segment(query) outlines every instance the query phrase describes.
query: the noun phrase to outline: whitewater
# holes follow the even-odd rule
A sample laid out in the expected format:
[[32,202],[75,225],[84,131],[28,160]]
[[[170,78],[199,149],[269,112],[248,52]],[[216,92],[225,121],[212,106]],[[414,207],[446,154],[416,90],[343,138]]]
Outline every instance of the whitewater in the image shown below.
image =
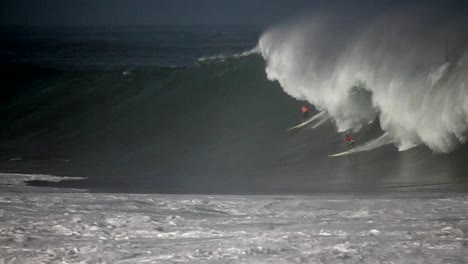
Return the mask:
[[265,196],[132,194],[114,193],[88,193],[81,190],[26,187],[17,179],[40,178],[54,181],[60,178],[47,175],[5,174],[0,172],[0,201],[2,221],[0,225],[0,262],[5,263],[177,263],[384,263],[467,263],[467,199],[463,196],[434,193],[423,195],[416,193],[401,196],[383,195],[377,197],[329,194],[301,196],[293,195]]
[[[309,102],[321,111],[326,111],[333,120],[339,132],[358,132],[377,119],[384,133],[388,134],[399,150],[407,150],[423,143],[435,152],[450,152],[467,141],[468,117],[468,55],[466,31],[467,23],[464,14],[452,16],[441,15],[439,10],[412,10],[412,12],[402,12],[372,18],[363,23],[351,23],[342,17],[322,15],[300,19],[272,27],[261,35],[258,45],[261,54],[266,61],[266,71],[268,79],[279,82],[285,92],[296,99]],[[430,20],[431,30],[426,29]]]

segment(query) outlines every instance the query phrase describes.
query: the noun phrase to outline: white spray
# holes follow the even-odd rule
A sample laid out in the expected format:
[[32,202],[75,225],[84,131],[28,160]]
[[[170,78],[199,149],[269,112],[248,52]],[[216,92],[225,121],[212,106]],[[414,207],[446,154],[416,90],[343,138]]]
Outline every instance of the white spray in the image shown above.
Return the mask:
[[430,16],[435,13],[422,13],[400,14],[374,19],[370,22],[349,27],[346,21],[328,18],[303,19],[290,24],[271,28],[262,35],[258,44],[260,51],[266,62],[266,72],[269,79],[278,81],[286,93],[300,100],[307,100],[319,109],[327,112],[336,124],[338,131],[358,130],[378,117],[382,128],[400,150],[405,150],[420,144],[425,144],[435,152],[451,152],[458,144],[466,142],[468,129],[468,60],[466,41],[462,39],[466,31],[466,24],[458,23],[455,18],[449,21],[441,16]]

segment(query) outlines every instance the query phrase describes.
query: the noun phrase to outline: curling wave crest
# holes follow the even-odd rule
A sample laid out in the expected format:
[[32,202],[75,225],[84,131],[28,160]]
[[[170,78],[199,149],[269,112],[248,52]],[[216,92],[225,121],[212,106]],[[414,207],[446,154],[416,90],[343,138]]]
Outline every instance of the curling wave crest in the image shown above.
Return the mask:
[[402,151],[424,143],[435,152],[449,152],[467,140],[468,122],[468,62],[466,30],[468,25],[462,15],[449,17],[440,12],[419,11],[415,12],[397,13],[383,17],[375,17],[361,23],[349,23],[346,19],[321,16],[303,19],[271,28],[262,35],[258,43],[261,54],[266,61],[266,72],[269,80],[278,81],[286,93],[299,100],[306,100],[331,116],[340,132],[351,130],[358,131],[371,122],[378,119],[383,130],[391,137],[391,141]]

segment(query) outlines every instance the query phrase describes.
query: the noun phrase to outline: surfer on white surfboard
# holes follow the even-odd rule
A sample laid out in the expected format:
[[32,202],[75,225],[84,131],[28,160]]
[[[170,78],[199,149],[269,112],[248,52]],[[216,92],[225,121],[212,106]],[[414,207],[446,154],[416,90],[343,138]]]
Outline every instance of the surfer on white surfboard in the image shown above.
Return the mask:
[[348,134],[346,134],[345,137],[345,141],[347,145],[348,149],[356,148],[355,143],[355,142],[352,136]]
[[302,122],[304,122],[308,119],[310,118],[310,114],[309,109],[307,106],[303,105],[301,108],[302,114],[303,112]]

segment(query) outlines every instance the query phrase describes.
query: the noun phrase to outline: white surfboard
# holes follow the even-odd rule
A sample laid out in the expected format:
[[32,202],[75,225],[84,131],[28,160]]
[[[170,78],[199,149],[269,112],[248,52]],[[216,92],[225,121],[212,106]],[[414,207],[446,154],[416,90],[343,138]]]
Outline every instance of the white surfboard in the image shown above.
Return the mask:
[[338,157],[348,155],[359,151],[355,150],[357,149],[352,149],[350,150],[349,150],[342,152],[330,155],[328,156],[331,157]]
[[329,155],[329,157],[338,157],[360,152],[365,151],[369,151],[383,146],[389,144],[391,144],[393,141],[389,134],[388,133],[384,133],[384,134],[377,138],[369,141],[363,145],[357,146],[353,148],[346,151],[334,154]]
[[321,117],[325,114],[325,111],[323,111],[319,113],[305,121],[301,123],[300,124],[290,128],[285,131],[288,131],[303,127],[308,124],[316,120]]

